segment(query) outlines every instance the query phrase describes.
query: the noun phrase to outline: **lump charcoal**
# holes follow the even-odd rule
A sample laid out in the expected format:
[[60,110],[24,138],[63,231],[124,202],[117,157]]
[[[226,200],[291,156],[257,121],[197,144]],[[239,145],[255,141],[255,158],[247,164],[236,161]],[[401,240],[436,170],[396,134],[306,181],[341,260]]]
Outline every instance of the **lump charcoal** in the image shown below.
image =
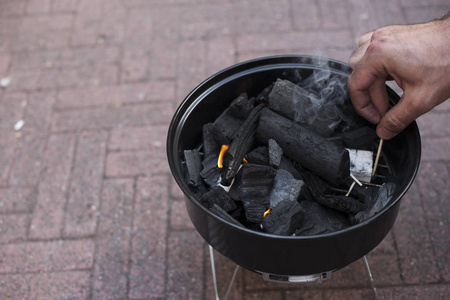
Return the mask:
[[371,203],[366,210],[360,212],[350,218],[352,224],[356,224],[365,221],[373,216],[380,211],[388,204],[392,197],[395,190],[395,183],[384,183],[380,188],[374,200],[368,199]]
[[301,207],[297,201],[293,201],[285,200],[280,203],[270,211],[271,212],[265,216],[261,224],[263,231],[273,234],[286,236],[291,235],[297,230],[304,217],[304,213]]
[[212,187],[216,186],[219,182],[221,169],[217,167],[217,162],[219,154],[218,152],[216,155],[212,155],[212,154],[204,158],[202,162],[203,169],[200,173],[204,181],[208,186]]
[[[249,163],[265,165],[270,165],[269,160],[269,151],[267,146],[261,146],[254,149],[247,154],[245,158]],[[280,163],[277,169],[283,169],[287,171],[293,175],[297,179],[302,179],[301,175],[291,161],[283,155],[281,159]]]
[[236,174],[241,164],[243,159],[253,145],[256,133],[256,129],[262,109],[264,108],[264,104],[258,104],[251,112],[245,121],[241,126],[233,139],[228,150],[227,151],[224,156],[223,163],[223,168],[221,173],[222,177],[222,185],[229,185]]
[[[248,153],[245,157],[248,162],[249,163],[265,165],[269,165],[269,151],[267,146],[261,146],[254,149]],[[282,169],[286,170],[290,173],[297,179],[302,179],[301,175],[291,161],[283,155],[281,159],[280,163],[277,169]]]
[[355,198],[343,195],[325,195],[316,199],[317,202],[329,208],[345,213],[350,213],[355,214],[361,211],[365,208],[363,203],[356,199]]
[[303,180],[302,179],[301,175],[298,171],[292,162],[287,158],[283,155],[281,159],[280,164],[278,167],[278,169],[282,169],[287,171],[292,174],[295,179]]
[[239,191],[241,187],[242,181],[242,168],[236,175],[234,179],[234,181],[228,193],[232,200],[233,199],[235,201],[241,201],[240,197],[239,196]]
[[308,189],[313,199],[309,199],[312,200],[317,199],[328,192],[330,188],[330,185],[324,180],[318,176],[306,170],[302,167],[299,165],[297,165],[297,169],[299,170],[300,174]]
[[225,144],[229,145],[240,127],[243,123],[252,110],[254,105],[254,101],[248,100],[246,93],[243,93],[234,100],[214,122],[213,125],[212,130],[217,141],[221,144]]
[[270,193],[269,197],[270,207],[273,209],[280,203],[284,201],[296,201],[304,184],[304,182],[300,180],[295,179],[292,174],[285,170],[277,170],[274,180],[273,186]]
[[[364,202],[365,208],[372,206],[373,202],[376,198],[377,195],[380,188],[381,187],[364,185],[363,186],[355,185],[351,191],[351,195],[354,195],[354,198],[359,198],[357,199],[363,202]],[[350,184],[347,186],[350,186],[351,182]]]
[[295,232],[295,236],[304,235],[314,235],[333,232],[347,228],[349,224],[345,216],[341,213],[331,209],[327,208],[316,202],[302,201],[299,203],[304,212],[304,218],[299,227]]
[[194,150],[186,150],[184,151],[184,155],[187,171],[187,180],[188,184],[194,187],[200,186],[202,183],[202,181],[200,173],[202,169],[201,158],[198,150],[196,149],[192,149]]
[[202,134],[203,132],[203,149],[204,155],[205,157],[211,155],[217,155],[218,152],[220,152],[221,145],[215,138],[213,132],[213,123],[208,123],[203,126]]
[[369,145],[376,140],[378,137],[374,128],[367,126],[361,126],[361,127],[345,132],[341,133],[340,135],[344,144],[347,148],[360,149],[367,145]]
[[273,87],[274,83],[271,84],[271,85],[265,88],[257,95],[255,100],[257,104],[258,103],[263,103],[268,104],[269,102],[269,95]]
[[249,152],[245,157],[248,162],[248,163],[265,165],[269,165],[269,160],[268,147],[266,146],[262,146],[257,148],[256,148]]
[[286,156],[296,162],[328,181],[337,186],[345,181],[348,177],[350,173],[349,166],[349,155],[346,149],[338,146],[316,133],[266,108],[262,112],[259,124],[257,128],[257,138],[262,142],[267,144],[268,140],[272,138],[281,146]]
[[332,135],[341,121],[336,104],[332,101],[322,101],[318,95],[303,88],[287,80],[277,79],[269,96],[269,104],[271,109],[281,115],[302,125],[306,125],[313,130],[326,137]]
[[269,164],[273,167],[278,167],[280,164],[282,156],[283,156],[283,152],[282,148],[278,145],[274,139],[270,139],[268,140],[269,158]]
[[336,128],[338,128],[340,124],[342,119],[338,112],[338,107],[332,102],[326,101],[314,111],[315,116],[316,116],[310,124],[304,124],[309,126],[314,131],[322,135],[323,136],[328,137],[334,134]]
[[238,226],[243,227],[244,227],[242,224],[233,217],[226,211],[222,208],[216,204],[214,204],[209,210],[217,216]]
[[[245,211],[244,210],[243,206],[240,206],[238,205],[238,208],[233,211],[229,213],[233,218],[239,222],[244,225],[246,225]],[[236,204],[241,204],[242,203],[238,203]]]
[[209,208],[213,207],[214,204],[216,204],[226,211],[229,212],[237,208],[236,204],[234,202],[229,196],[227,192],[222,188],[218,186],[212,188],[207,192],[200,198],[200,203],[204,206],[209,209]]
[[269,193],[272,187],[273,181],[276,171],[272,167],[247,163],[242,166],[242,178],[241,187],[239,191],[239,197],[243,204],[247,221],[255,223],[261,223],[264,213],[270,205],[269,198]]
[[312,99],[317,102],[318,98],[317,95],[309,92],[305,89],[295,84],[288,80],[281,79],[277,79],[269,95],[269,107],[273,110],[287,118],[292,120],[296,120],[296,117],[302,118],[302,123],[308,123],[308,120],[299,114],[305,114],[312,109]]

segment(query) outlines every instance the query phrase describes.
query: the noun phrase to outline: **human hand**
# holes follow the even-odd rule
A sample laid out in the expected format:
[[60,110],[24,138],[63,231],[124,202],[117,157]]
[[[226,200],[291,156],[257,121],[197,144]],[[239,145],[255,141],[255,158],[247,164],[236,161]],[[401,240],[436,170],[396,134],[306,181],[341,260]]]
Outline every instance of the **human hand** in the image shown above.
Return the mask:
[[[399,25],[384,27],[361,36],[358,43],[359,48],[355,51],[348,62],[353,69],[347,85],[353,105],[359,114],[371,122],[377,124],[377,135],[381,138],[388,140],[399,134],[402,130],[417,118],[443,102],[450,97],[450,17],[422,24],[408,25]],[[392,79],[403,89],[403,94],[399,102],[390,109],[385,82]]]

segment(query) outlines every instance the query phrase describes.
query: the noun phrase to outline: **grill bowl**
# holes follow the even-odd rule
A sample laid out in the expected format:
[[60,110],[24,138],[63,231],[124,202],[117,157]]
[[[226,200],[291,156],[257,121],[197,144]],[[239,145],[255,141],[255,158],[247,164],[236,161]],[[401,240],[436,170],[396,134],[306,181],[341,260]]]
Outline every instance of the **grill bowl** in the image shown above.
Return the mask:
[[[391,229],[397,217],[401,199],[413,182],[419,166],[421,154],[421,144],[419,131],[415,121],[395,138],[384,143],[383,152],[388,160],[391,171],[385,178],[385,182],[394,182],[396,187],[392,198],[383,210],[364,222],[336,232],[311,236],[279,236],[255,231],[237,226],[214,215],[201,205],[185,181],[185,172],[182,162],[183,151],[195,148],[201,142],[203,125],[215,120],[236,96],[246,91],[249,96],[255,95],[279,78],[292,80],[292,76],[306,77],[314,71],[326,68],[334,75],[347,81],[352,69],[346,64],[338,61],[310,56],[289,55],[259,58],[234,65],[210,77],[196,87],[183,101],[175,112],[168,131],[167,142],[167,153],[169,165],[174,178],[184,194],[187,211],[193,224],[202,237],[217,251],[239,265],[251,271],[288,276],[297,276],[315,274],[336,270],[346,266],[366,255],[382,241]],[[392,106],[399,101],[399,96],[387,86],[389,98]]]

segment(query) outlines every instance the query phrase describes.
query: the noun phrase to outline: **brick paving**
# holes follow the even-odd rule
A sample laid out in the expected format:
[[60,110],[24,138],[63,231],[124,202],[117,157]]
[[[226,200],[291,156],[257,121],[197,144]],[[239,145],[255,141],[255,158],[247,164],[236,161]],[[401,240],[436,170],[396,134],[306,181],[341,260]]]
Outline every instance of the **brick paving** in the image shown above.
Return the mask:
[[[343,1],[321,0],[46,0],[0,0],[0,78],[10,78],[10,84],[0,90],[0,299],[214,299],[208,247],[193,227],[185,210],[183,195],[170,174],[165,153],[167,127],[176,108],[191,89],[203,80],[223,68],[247,59],[276,54],[316,54],[346,61],[354,49],[358,35],[385,25],[426,21],[442,15],[450,9],[448,0],[347,0]],[[450,299],[449,228],[450,204],[450,125],[450,101],[418,119],[423,141],[421,168],[414,184],[403,199],[399,215],[393,229],[382,243],[368,255],[380,299]],[[322,284],[280,284],[262,281],[262,276],[240,269],[229,299],[374,299],[362,261],[358,261],[333,274],[333,279]],[[224,295],[234,270],[234,264],[216,252],[220,295]],[[25,120],[24,128],[16,132],[13,128],[17,120]]]

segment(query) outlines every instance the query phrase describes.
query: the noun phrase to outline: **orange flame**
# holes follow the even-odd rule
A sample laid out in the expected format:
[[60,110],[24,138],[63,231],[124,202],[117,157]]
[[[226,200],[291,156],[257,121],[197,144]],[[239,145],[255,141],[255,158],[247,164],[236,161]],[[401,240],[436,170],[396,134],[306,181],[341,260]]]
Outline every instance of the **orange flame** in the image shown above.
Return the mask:
[[265,218],[271,211],[272,209],[269,207],[264,213],[263,217]]
[[218,168],[223,168],[223,157],[226,151],[228,150],[229,146],[227,145],[222,145],[218,159],[218,160],[217,164]]

